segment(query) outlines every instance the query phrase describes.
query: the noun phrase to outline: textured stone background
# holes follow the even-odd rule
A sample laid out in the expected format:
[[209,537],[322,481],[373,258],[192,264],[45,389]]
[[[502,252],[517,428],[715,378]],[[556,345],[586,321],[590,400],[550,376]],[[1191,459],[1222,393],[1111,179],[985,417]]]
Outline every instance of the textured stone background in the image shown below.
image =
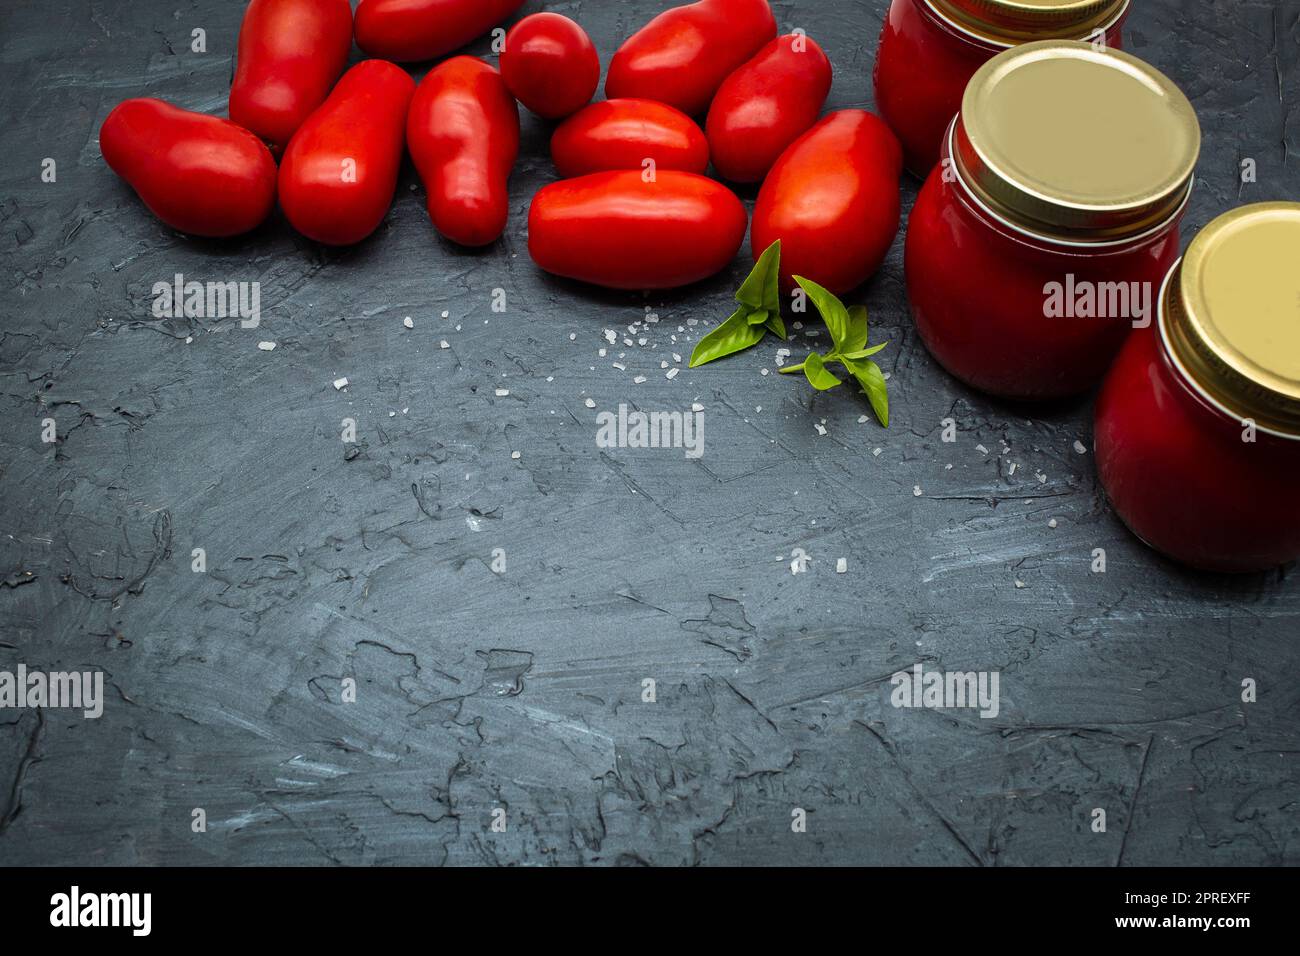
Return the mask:
[[[886,432],[848,388],[824,395],[774,373],[776,344],[669,381],[660,366],[728,312],[748,259],[698,288],[651,298],[594,291],[539,275],[525,252],[529,197],[551,178],[545,125],[528,116],[506,240],[482,255],[454,251],[433,234],[409,163],[386,224],[358,248],[331,252],[296,237],[278,215],[250,238],[223,243],[186,240],[155,221],[100,159],[96,129],[118,100],[144,94],[223,114],[242,4],[220,0],[7,0],[0,15],[0,202],[5,290],[0,309],[0,668],[103,669],[108,690],[104,717],[0,710],[0,863],[639,863],[1224,864],[1300,862],[1299,593],[1293,569],[1238,580],[1188,574],[1143,549],[1112,516],[1094,479],[1087,401],[1033,412],[973,395],[940,372],[913,335],[902,291],[901,234],[882,272],[855,297],[869,305],[891,383],[895,421]],[[1128,46],[1175,77],[1199,109],[1206,140],[1186,235],[1235,202],[1300,197],[1300,2],[1135,0]],[[871,63],[886,0],[777,0],[781,28],[803,27],[826,47],[837,70],[830,108],[871,106]],[[888,676],[920,660],[926,667],[1001,671],[1001,715],[893,709]],[[706,453],[597,449],[595,415],[623,402],[648,410],[704,405]],[[261,281],[264,322],[153,319],[151,286],[180,272],[190,279]],[[545,3],[580,20],[607,57],[667,0]],[[605,328],[623,331],[650,306],[659,318],[639,345],[598,357]],[[1258,183],[1238,185],[1241,158],[1257,160]],[[792,549],[812,555],[808,574],[790,575]],[[356,450],[339,440],[345,417],[358,421]],[[359,702],[340,703],[340,680],[357,679]],[[42,158],[58,160],[57,184],[39,182]],[[809,811],[807,834],[790,833],[793,807]],[[959,421],[959,442],[940,442],[941,419]],[[1108,833],[1089,831],[1092,808],[1108,810]],[[40,442],[44,417],[58,419],[58,444]],[[1258,703],[1240,703],[1244,677],[1259,681]],[[208,53],[188,51],[193,28],[207,30]],[[507,809],[507,832],[489,831],[492,808]],[[657,680],[658,703],[641,703],[642,679]],[[190,552],[206,549],[208,573],[191,572]],[[493,548],[506,549],[506,574],[489,570]],[[1106,574],[1089,572],[1096,547],[1109,555]],[[509,296],[506,315],[488,308],[496,287]],[[193,808],[206,809],[208,832],[191,832]]]

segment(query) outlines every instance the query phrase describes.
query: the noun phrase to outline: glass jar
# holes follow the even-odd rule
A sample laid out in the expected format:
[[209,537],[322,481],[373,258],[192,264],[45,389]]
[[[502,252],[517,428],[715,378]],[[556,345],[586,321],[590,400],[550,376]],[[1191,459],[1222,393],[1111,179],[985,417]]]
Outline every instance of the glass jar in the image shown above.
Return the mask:
[[1201,136],[1195,114],[1185,96],[1157,70],[1127,54],[1071,40],[1027,43],[998,55],[978,70],[964,93],[961,111],[950,126],[943,157],[925,183],[910,215],[904,250],[907,291],[917,330],[932,355],[953,375],[979,390],[1018,400],[1054,399],[1079,394],[1098,382],[1131,329],[1152,323],[1160,283],[1179,253],[1178,226],[1191,190]]
[[907,170],[923,179],[938,161],[945,130],[958,110],[966,84],[978,68],[999,52],[1024,42],[1049,39],[1103,39],[1106,46],[1122,48],[1122,25],[1127,16],[1130,0],[892,0],[880,37],[873,74],[876,109],[902,142]]
[[1156,324],[1131,336],[1105,380],[1095,412],[1095,448],[1099,478],[1117,514],[1140,539],[1168,556],[1202,570],[1235,572],[1260,571],[1300,557],[1300,267],[1300,202],[1247,205],[1216,218],[1197,235],[1162,287]]

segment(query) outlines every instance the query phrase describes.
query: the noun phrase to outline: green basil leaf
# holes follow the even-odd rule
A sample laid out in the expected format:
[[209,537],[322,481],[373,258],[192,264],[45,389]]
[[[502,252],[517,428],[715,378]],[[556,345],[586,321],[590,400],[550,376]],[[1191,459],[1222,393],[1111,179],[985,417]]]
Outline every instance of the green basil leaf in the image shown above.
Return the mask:
[[886,382],[880,369],[874,362],[867,360],[848,360],[844,362],[864,390],[877,417],[883,426],[888,427],[889,421],[889,406]]
[[765,325],[768,319],[769,313],[764,309],[760,309],[751,313],[747,317],[748,323],[752,326]]
[[844,360],[857,360],[867,358],[877,353],[886,348],[889,343],[885,342],[869,348],[860,349],[859,351],[848,353],[838,357]]
[[751,310],[764,309],[771,313],[779,313],[780,308],[779,285],[781,240],[777,239],[769,246],[758,259],[754,268],[736,294],[736,301],[748,306]]
[[766,324],[768,329],[783,340],[787,338],[787,332],[782,318],[779,311],[770,311]]
[[749,348],[757,344],[764,337],[766,330],[763,325],[753,326],[748,323],[748,310],[742,307],[724,322],[700,339],[692,353],[688,367],[693,368]]
[[803,369],[808,382],[820,391],[828,390],[842,384],[842,381],[826,369],[821,356],[816,353],[811,353],[805,361]]
[[868,312],[864,305],[849,306],[848,313],[849,320],[846,340],[843,346],[843,351],[849,353],[865,349],[868,337]]
[[830,333],[836,351],[844,351],[849,333],[850,320],[848,311],[837,297],[823,287],[813,281],[800,276],[794,276],[795,280],[813,302],[821,315]]

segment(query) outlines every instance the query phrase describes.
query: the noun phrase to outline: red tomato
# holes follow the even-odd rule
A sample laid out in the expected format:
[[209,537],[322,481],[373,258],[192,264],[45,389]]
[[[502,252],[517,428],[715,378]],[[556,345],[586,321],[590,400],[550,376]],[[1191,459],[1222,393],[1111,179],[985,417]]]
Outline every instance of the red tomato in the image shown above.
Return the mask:
[[712,103],[706,124],[711,155],[717,172],[725,179],[745,183],[761,181],[788,145],[815,124],[833,82],[831,64],[820,47],[809,37],[801,34],[780,37],[767,44],[760,53],[725,79]]
[[556,129],[551,142],[552,157],[561,177],[570,178],[593,172],[618,169],[643,169],[650,159],[659,170],[677,170],[703,174],[709,162],[709,148],[704,134],[690,117],[667,104],[641,99],[614,99],[592,104],[568,119]]
[[649,183],[638,171],[607,171],[549,184],[535,195],[529,216],[529,251],[536,264],[546,272],[607,287],[632,290],[665,289],[688,285],[721,271],[731,262],[743,241],[748,219],[744,206],[728,188],[706,177],[681,171],[662,171]]
[[836,294],[845,294],[864,282],[880,265],[898,229],[900,216],[899,179],[902,166],[901,146],[880,118],[861,110],[845,110],[828,115],[795,142],[778,159],[760,189],[754,213],[751,244],[755,260],[777,239],[781,240],[781,276],[783,285],[789,289],[794,274],[810,278]]
[[184,110],[155,99],[130,99],[118,105],[104,121],[99,134],[100,149],[109,167],[130,184],[151,212],[166,224],[189,234],[210,237],[227,237],[249,231],[264,221],[274,204],[276,189],[275,161],[264,143],[249,131],[227,120]]
[[412,156],[426,187],[429,216],[437,230],[448,239],[466,246],[484,246],[497,240],[505,229],[509,210],[507,184],[518,154],[520,131],[518,107],[497,70],[478,58],[463,56],[452,58],[429,72],[419,86],[412,101],[407,121],[407,136]]
[[391,206],[402,156],[406,113],[416,84],[405,71],[384,60],[367,60],[353,67],[342,77],[327,100],[305,122],[291,140],[282,160],[279,177],[280,203],[292,226],[307,237],[331,245],[349,245],[360,241],[376,229]]
[[722,82],[776,35],[776,23],[767,0],[702,0],[663,12],[622,44],[611,61],[605,87],[607,98],[642,98],[663,101],[691,115],[702,115]]
[[355,15],[355,37],[358,46],[370,55],[400,62],[430,60],[459,49],[498,25],[523,4],[523,0],[361,0]]
[[230,91],[229,106],[230,119],[268,141],[277,151],[283,148],[308,115],[322,103],[345,67],[352,45],[352,13],[347,0],[252,0],[244,15],[239,35],[237,65]]
[[537,115],[547,119],[558,119],[572,114],[590,102],[599,84],[600,62],[596,49],[585,31],[571,19],[554,13],[538,13],[524,18],[510,30],[500,60],[500,70],[508,88],[523,105]]

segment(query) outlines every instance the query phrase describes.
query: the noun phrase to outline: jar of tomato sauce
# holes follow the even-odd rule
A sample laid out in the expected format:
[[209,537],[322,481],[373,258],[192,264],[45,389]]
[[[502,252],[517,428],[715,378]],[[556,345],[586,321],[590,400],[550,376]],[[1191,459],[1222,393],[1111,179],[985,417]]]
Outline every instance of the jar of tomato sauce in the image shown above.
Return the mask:
[[1095,411],[1095,446],[1100,480],[1117,514],[1141,540],[1172,558],[1204,570],[1235,572],[1263,570],[1300,557],[1300,267],[1300,203],[1277,202],[1244,206],[1215,219],[1197,235],[1162,287],[1157,324],[1130,337],[1106,378]]
[[1191,190],[1201,138],[1196,116],[1186,97],[1156,69],[1129,55],[1075,41],[1045,41],[1020,45],[991,59],[972,76],[940,161],[922,187],[909,219],[904,252],[907,291],[917,330],[930,352],[951,374],[979,390],[1018,400],[1054,399],[1081,393],[1099,381],[1132,328],[1152,323],[1160,283],[1179,253],[1178,226]]
[[1129,0],[892,0],[881,34],[873,74],[877,110],[903,143],[906,169],[923,179],[938,161],[945,130],[959,108],[966,84],[979,67],[1001,51],[1025,42],[1050,39],[1085,39],[1116,48],[1122,47],[1122,25],[1128,14]]

